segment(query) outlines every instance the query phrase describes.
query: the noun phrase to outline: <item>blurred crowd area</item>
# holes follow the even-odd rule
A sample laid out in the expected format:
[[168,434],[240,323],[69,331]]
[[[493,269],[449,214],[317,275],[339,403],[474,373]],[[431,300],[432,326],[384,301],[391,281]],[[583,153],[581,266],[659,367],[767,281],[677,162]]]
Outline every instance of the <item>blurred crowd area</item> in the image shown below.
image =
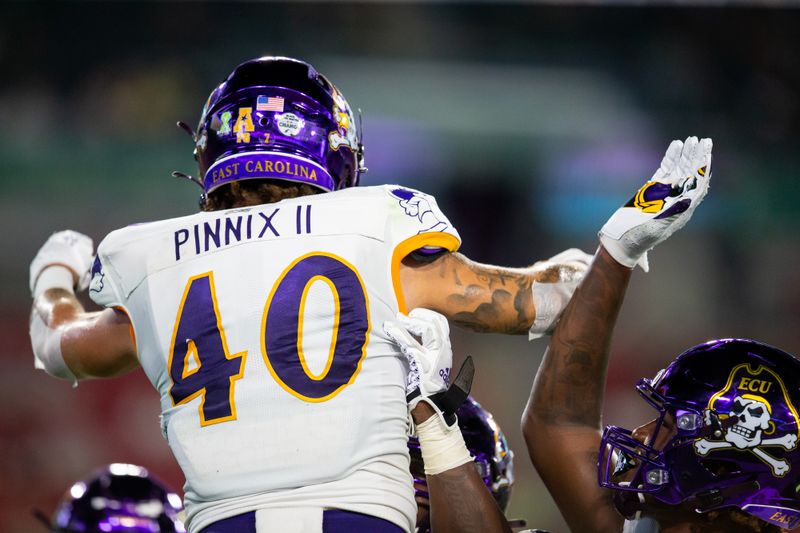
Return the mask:
[[[112,229],[132,223],[193,213],[200,190],[169,175],[174,170],[193,172],[192,141],[174,125],[178,119],[195,124],[208,94],[240,61],[264,54],[305,58],[334,81],[362,116],[368,168],[362,184],[400,183],[432,193],[463,237],[463,252],[476,261],[520,267],[574,245],[593,252],[598,228],[654,171],[671,139],[695,135],[714,138],[714,174],[710,195],[687,228],[651,254],[651,273],[636,272],[614,337],[605,422],[636,426],[653,415],[632,390],[637,378],[652,375],[683,349],[714,337],[751,337],[800,353],[799,191],[800,145],[800,10],[719,3],[710,7],[621,5],[471,4],[207,3],[19,3],[0,4],[0,279],[2,283],[0,385],[0,532],[44,531],[30,514],[35,507],[49,514],[70,483],[104,462],[121,461],[145,465],[178,491],[183,480],[159,432],[157,395],[140,371],[111,382],[86,382],[75,389],[34,370],[27,334],[29,262],[52,230],[71,228],[91,235],[97,243]],[[518,423],[547,341],[457,331],[453,333],[457,362],[470,353],[477,363],[474,396],[494,413],[516,453],[516,482],[508,515],[557,532],[567,530],[528,460]]]

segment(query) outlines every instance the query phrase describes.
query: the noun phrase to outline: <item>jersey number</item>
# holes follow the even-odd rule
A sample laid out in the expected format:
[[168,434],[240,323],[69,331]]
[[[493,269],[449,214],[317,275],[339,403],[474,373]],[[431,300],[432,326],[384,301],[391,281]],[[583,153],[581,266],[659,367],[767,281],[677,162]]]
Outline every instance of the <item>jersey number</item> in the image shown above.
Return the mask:
[[[365,354],[370,326],[366,290],[354,267],[343,259],[330,254],[313,253],[300,257],[288,266],[277,280],[266,302],[261,324],[261,354],[272,376],[282,388],[299,399],[310,402],[323,402],[332,398],[355,380]],[[212,271],[188,279],[176,318],[168,364],[172,383],[170,394],[176,406],[201,396],[200,419],[203,426],[235,419],[234,383],[243,376],[246,352],[230,353],[219,313]],[[303,350],[303,324],[309,290],[315,282],[324,282],[333,294],[334,318],[331,342],[325,368],[315,375],[307,366]]]

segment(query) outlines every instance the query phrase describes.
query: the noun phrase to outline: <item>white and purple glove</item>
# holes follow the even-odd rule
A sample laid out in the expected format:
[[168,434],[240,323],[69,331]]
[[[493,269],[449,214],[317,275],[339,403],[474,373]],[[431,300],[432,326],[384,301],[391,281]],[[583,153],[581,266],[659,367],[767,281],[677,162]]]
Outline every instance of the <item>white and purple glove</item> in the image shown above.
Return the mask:
[[408,397],[415,396],[409,400],[409,410],[411,410],[422,400],[447,390],[452,363],[452,350],[450,342],[448,321],[443,315],[427,309],[418,308],[411,311],[408,316],[398,312],[396,320],[386,320],[383,325],[385,333],[397,344],[409,363],[410,370],[407,380],[406,391]]
[[396,320],[386,320],[383,325],[385,333],[398,345],[402,353],[406,356],[410,369],[407,379],[406,389],[409,411],[413,410],[420,401],[424,401],[432,407],[448,427],[454,427],[456,422],[455,412],[467,396],[471,385],[474,368],[469,356],[461,368],[453,386],[449,386],[453,355],[450,342],[448,321],[443,315],[427,309],[416,308],[407,315],[398,312]]
[[594,257],[576,248],[570,248],[544,261],[537,262],[532,266],[535,272],[557,269],[557,282],[536,281],[532,282],[532,294],[536,315],[529,331],[529,340],[533,340],[552,332],[559,318],[578,286],[585,276]]
[[623,265],[632,268],[638,264],[646,273],[649,269],[647,252],[663,241],[686,224],[707,193],[711,174],[711,162],[712,140],[707,138],[699,140],[695,137],[689,137],[683,142],[675,139],[669,146],[659,168],[652,177],[635,195],[630,201],[616,211],[601,229],[599,235],[601,243],[614,259]]
[[[40,249],[30,265],[30,272],[29,284],[33,297],[37,296],[49,288],[63,288],[71,291],[77,288],[80,292],[88,287],[93,257],[93,242],[91,238],[83,234],[70,230],[64,230],[52,234]],[[51,275],[42,276],[47,269],[52,270]],[[64,267],[60,269],[49,269],[54,266]],[[68,277],[67,270],[72,274]],[[76,284],[73,279],[78,279]]]

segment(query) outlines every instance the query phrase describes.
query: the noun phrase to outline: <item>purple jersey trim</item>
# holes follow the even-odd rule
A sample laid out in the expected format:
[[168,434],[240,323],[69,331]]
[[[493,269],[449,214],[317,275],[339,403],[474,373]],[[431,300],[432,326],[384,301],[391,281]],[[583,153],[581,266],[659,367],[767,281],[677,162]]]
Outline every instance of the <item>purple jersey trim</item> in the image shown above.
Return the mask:
[[428,256],[429,255],[434,255],[448,250],[446,248],[435,246],[424,246],[416,250],[412,253],[415,253]]

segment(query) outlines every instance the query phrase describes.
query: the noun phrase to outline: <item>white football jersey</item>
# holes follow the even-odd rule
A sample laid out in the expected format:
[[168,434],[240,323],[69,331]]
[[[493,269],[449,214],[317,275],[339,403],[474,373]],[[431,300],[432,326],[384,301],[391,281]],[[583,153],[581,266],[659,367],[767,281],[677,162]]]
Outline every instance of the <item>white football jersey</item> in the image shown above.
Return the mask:
[[405,308],[399,284],[400,260],[412,251],[429,246],[457,250],[460,238],[431,196],[409,189],[389,185],[349,189],[251,207],[212,212],[128,227],[109,234],[99,246],[89,294],[100,305],[124,309],[131,319],[140,364],[161,396],[163,432],[184,473],[188,528],[194,532],[220,519],[261,508],[311,506],[348,510],[381,517],[413,532],[416,512],[407,450],[406,361],[383,331],[382,324]]

